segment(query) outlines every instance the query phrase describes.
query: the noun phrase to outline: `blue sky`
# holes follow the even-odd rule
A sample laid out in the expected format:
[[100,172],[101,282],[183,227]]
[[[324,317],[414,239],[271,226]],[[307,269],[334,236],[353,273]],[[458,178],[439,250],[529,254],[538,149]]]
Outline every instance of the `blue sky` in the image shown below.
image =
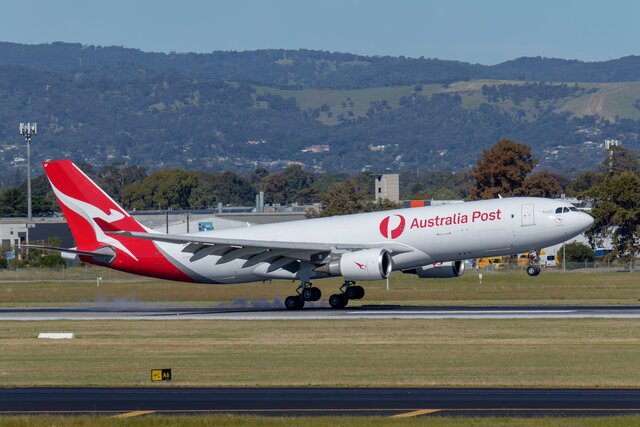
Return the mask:
[[420,56],[492,64],[522,56],[542,56],[597,61],[640,53],[640,1],[622,0],[534,0],[450,0],[446,1],[414,0],[326,0],[316,1],[294,0],[237,0],[233,1],[163,0],[102,0],[3,0],[0,4],[0,40],[30,44],[60,41],[99,45],[117,45],[149,51],[206,52],[217,50],[249,50],[267,48],[303,48],[356,53],[366,55]]

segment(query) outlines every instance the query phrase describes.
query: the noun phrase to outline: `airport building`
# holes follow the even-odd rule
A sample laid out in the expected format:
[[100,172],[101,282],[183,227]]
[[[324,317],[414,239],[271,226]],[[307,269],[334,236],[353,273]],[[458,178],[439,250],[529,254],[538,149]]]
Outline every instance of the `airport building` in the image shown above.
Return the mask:
[[376,200],[387,199],[394,202],[400,202],[399,179],[399,174],[384,174],[376,177],[375,182],[375,196]]

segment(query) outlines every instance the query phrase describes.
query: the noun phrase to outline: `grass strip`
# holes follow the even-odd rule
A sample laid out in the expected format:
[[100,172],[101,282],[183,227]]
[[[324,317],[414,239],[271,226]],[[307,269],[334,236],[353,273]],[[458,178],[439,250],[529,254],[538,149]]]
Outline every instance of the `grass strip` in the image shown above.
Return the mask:
[[[497,273],[483,273],[483,279],[481,284],[477,272],[471,271],[458,279],[419,279],[414,276],[396,273],[391,278],[389,291],[384,281],[362,282],[367,292],[365,299],[351,302],[350,306],[370,304],[438,305],[581,304],[640,304],[640,277],[635,273],[595,272],[586,273],[574,272],[545,272],[540,276],[532,278],[521,272]],[[294,293],[297,283],[282,281],[233,285],[205,285],[153,280],[131,280],[136,276],[130,276],[126,279],[107,279],[105,272],[98,272],[104,279],[99,286],[93,281],[41,281],[0,282],[0,306],[104,305],[111,304],[129,305],[140,303],[178,304],[211,306],[219,304],[228,304],[281,307],[283,298]],[[317,280],[315,284],[321,288],[324,296],[322,303],[326,305],[326,297],[337,291],[341,283],[339,279]]]
[[[150,385],[150,369],[173,368],[172,386],[394,386],[423,387],[440,386],[463,387],[638,387],[640,383],[637,356],[640,352],[640,322],[636,319],[612,319],[414,320],[353,319],[297,322],[289,321],[100,321],[0,322],[0,383],[4,386],[146,386]],[[74,332],[77,338],[70,341],[36,340],[38,332]]]

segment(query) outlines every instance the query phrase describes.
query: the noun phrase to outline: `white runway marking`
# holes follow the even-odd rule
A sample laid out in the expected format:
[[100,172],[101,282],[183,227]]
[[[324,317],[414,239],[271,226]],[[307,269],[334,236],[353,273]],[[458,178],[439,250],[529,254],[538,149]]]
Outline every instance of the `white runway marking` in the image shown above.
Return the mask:
[[618,318],[640,318],[640,306],[609,306],[585,307],[573,306],[522,308],[513,306],[502,309],[498,307],[456,307],[452,310],[445,307],[408,307],[404,309],[395,306],[389,309],[379,306],[368,308],[363,307],[341,310],[334,310],[323,308],[310,308],[299,311],[291,311],[275,309],[267,310],[263,309],[241,308],[163,307],[146,306],[119,309],[94,307],[82,308],[0,308],[0,321],[32,321],[77,320],[81,321],[96,320],[323,320],[366,319],[421,319],[425,320],[448,319],[525,319]]

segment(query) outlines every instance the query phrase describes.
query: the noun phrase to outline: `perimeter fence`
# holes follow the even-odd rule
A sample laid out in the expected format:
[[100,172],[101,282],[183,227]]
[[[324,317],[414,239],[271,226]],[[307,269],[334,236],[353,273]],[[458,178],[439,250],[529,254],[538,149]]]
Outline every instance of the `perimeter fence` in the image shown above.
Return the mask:
[[61,281],[65,282],[84,281],[143,281],[152,279],[123,272],[104,267],[97,266],[86,264],[78,266],[70,267],[44,268],[28,267],[0,269],[0,281],[8,282],[15,281]]
[[[549,264],[541,263],[542,270],[549,271],[568,272],[572,271],[595,272],[640,272],[640,264],[636,263],[638,267],[634,267],[628,262],[616,260],[612,261],[595,260],[597,261],[571,262],[562,263],[561,261],[556,264]],[[507,263],[499,263],[491,264],[483,268],[477,268],[471,263],[467,265],[467,268],[474,269],[479,271],[496,272],[503,272],[524,271],[528,264],[509,262]]]
[[[32,281],[92,282],[101,281],[134,282],[149,281],[154,279],[135,275],[103,267],[84,264],[79,266],[70,267],[48,268],[25,267],[17,268],[0,269],[0,282]],[[640,272],[640,267],[632,269],[629,262],[615,261],[596,261],[592,262],[568,262],[563,265],[560,261],[557,265],[541,265],[543,271],[561,272]],[[525,270],[526,265],[513,262],[491,264],[483,268],[478,268],[469,261],[466,266],[467,271],[490,272],[500,273],[505,272],[520,272]]]

